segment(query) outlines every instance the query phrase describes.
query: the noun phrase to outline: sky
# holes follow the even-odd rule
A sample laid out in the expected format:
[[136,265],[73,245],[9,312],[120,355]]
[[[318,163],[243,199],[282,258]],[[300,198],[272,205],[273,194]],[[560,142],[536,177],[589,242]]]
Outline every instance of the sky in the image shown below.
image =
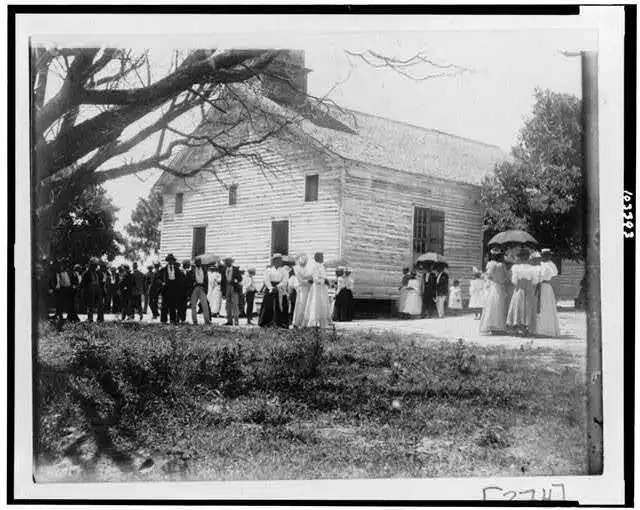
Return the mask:
[[[306,66],[312,70],[309,76],[308,89],[311,94],[322,97],[330,91],[329,97],[344,107],[497,145],[507,153],[517,140],[517,135],[533,106],[533,95],[536,87],[581,96],[580,59],[563,56],[560,50],[576,50],[593,47],[596,43],[596,32],[578,29],[537,29],[533,30],[514,30],[426,32],[422,31],[380,32],[362,34],[320,34],[307,38],[295,47],[305,50]],[[470,69],[450,76],[415,81],[387,69],[374,69],[358,59],[347,55],[344,50],[358,52],[368,49],[390,57],[408,58],[420,52],[439,64],[453,64]],[[136,176],[129,176],[106,183],[105,187],[119,208],[118,227],[122,228],[128,221],[139,197],[146,196],[160,172],[150,171]],[[165,69],[176,41],[166,41],[162,47],[155,46],[150,48],[158,73]],[[417,76],[425,76],[438,71],[425,65],[410,71]],[[141,147],[128,158],[138,159],[148,155],[149,147]]]

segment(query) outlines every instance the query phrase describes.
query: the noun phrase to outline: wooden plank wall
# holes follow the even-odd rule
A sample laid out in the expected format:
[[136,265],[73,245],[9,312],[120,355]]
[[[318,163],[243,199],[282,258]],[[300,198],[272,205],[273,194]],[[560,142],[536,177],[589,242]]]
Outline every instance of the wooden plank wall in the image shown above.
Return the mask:
[[584,264],[565,259],[562,261],[561,274],[551,280],[557,300],[569,300],[573,301],[578,295],[581,280],[584,275]]
[[[161,253],[163,258],[171,251],[179,260],[191,257],[193,226],[207,226],[206,250],[222,256],[231,254],[241,268],[256,267],[256,280],[261,283],[265,267],[269,264],[271,245],[271,221],[289,220],[289,254],[306,253],[311,256],[316,251],[323,251],[327,260],[339,256],[339,207],[338,203],[340,176],[339,168],[316,152],[294,143],[271,139],[260,146],[260,154],[269,164],[268,174],[273,171],[280,177],[269,175],[267,179],[255,164],[246,158],[236,158],[218,166],[219,175],[225,184],[238,184],[237,205],[228,206],[228,192],[215,178],[203,179],[196,185],[178,182],[165,190],[161,238]],[[319,194],[317,202],[304,202],[304,175],[319,173]],[[183,214],[174,214],[175,192],[184,192]]]
[[472,266],[482,266],[482,209],[480,203],[480,192],[477,186],[463,184],[410,174],[379,167],[365,167],[359,164],[352,164],[346,173],[344,196],[345,238],[344,255],[353,267],[357,298],[394,299],[398,294],[402,266],[411,258],[413,234],[413,215],[415,206],[432,208],[444,211],[445,223],[444,255],[451,264],[448,271],[451,284],[455,278],[461,281],[463,297],[468,297],[468,281],[471,276]]

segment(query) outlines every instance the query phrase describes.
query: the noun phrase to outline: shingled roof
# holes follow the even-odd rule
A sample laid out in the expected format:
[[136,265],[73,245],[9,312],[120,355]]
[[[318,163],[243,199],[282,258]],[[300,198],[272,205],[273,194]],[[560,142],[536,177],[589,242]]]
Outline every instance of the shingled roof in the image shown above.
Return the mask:
[[492,172],[496,164],[507,159],[508,155],[496,146],[431,129],[421,127],[352,110],[346,110],[338,116],[340,121],[351,126],[357,134],[323,128],[308,122],[304,123],[303,130],[318,141],[343,157],[373,165],[470,184],[479,184],[484,176]]
[[[255,106],[279,117],[297,118],[296,123],[286,131],[310,137],[332,152],[344,158],[372,165],[469,184],[479,184],[484,176],[490,174],[497,163],[506,160],[509,156],[498,147],[436,130],[421,127],[352,110],[341,109],[324,105],[306,108],[302,120],[298,108],[276,102],[263,96],[258,98],[254,95],[251,99],[260,103]],[[205,144],[183,150],[174,157],[170,165],[178,171],[187,170],[204,161],[212,155],[215,149]],[[194,134],[206,132],[210,135],[216,131],[215,125],[211,124],[199,127]],[[174,180],[165,172],[155,185],[161,187]],[[233,129],[237,133],[233,138],[248,132],[243,129]],[[336,122],[327,122],[332,117]],[[202,180],[196,177],[191,182]]]

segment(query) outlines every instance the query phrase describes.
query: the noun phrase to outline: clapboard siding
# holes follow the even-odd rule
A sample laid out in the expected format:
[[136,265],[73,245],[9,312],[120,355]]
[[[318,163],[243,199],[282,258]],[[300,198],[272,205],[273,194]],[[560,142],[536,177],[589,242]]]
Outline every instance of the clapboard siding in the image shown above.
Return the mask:
[[356,283],[356,297],[390,299],[398,295],[402,266],[410,260],[412,255],[414,206],[443,210],[445,218],[444,255],[450,266],[449,271],[451,284],[455,278],[460,280],[464,297],[468,296],[468,282],[473,266],[480,267],[482,259],[482,214],[479,187],[426,177],[418,177],[381,167],[367,167],[357,164],[351,164],[346,173],[343,200],[346,239],[343,248],[343,254],[354,268],[354,276]]
[[564,300],[574,300],[578,295],[581,281],[584,275],[584,265],[580,263],[565,259],[563,259],[561,267],[561,274],[560,274],[551,280],[557,299]]
[[[165,188],[161,241],[161,254],[173,253],[179,260],[192,257],[193,227],[206,226],[206,251],[221,255],[232,255],[241,268],[256,267],[256,280],[260,283],[271,254],[271,221],[289,220],[289,254],[306,253],[310,255],[321,250],[327,259],[339,257],[339,196],[340,170],[331,160],[299,144],[273,139],[262,144],[258,150],[263,159],[268,162],[267,177],[251,160],[244,158],[228,159],[226,164],[215,167],[221,181],[226,185],[237,184],[237,205],[228,205],[228,190],[213,176],[203,177],[196,183],[175,182]],[[304,202],[305,175],[319,173],[319,187],[318,202]],[[176,192],[184,193],[183,214],[174,214]]]

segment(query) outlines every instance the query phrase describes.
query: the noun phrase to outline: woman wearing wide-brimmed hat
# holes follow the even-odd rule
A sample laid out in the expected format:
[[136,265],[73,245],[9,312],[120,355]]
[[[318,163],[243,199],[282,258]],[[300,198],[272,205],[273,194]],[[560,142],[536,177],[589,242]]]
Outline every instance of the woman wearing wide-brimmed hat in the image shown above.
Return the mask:
[[552,254],[550,249],[542,249],[540,256],[541,261],[539,266],[539,283],[536,289],[536,314],[535,327],[534,331],[537,336],[556,337],[560,335],[559,324],[557,314],[557,304],[555,294],[550,280],[558,274],[558,270],[555,264],[551,259]]
[[265,271],[264,282],[266,289],[261,308],[258,325],[262,327],[266,327],[275,326],[285,328],[289,328],[288,278],[289,280],[289,268],[282,263],[283,258],[281,254],[277,253],[272,256],[272,265]]
[[305,314],[309,296],[310,289],[312,284],[312,267],[309,263],[306,255],[300,255],[294,268],[294,273],[298,283],[296,291],[296,300],[292,320],[292,325],[295,327],[302,327],[304,323]]
[[508,272],[504,263],[504,256],[503,251],[497,248],[493,248],[490,253],[490,260],[487,264],[486,269],[486,278],[489,283],[489,287],[485,297],[485,302],[481,317],[480,328],[480,332],[484,334],[488,334],[504,332],[506,328],[506,320],[508,303],[507,300],[507,293],[505,285],[508,278]]

